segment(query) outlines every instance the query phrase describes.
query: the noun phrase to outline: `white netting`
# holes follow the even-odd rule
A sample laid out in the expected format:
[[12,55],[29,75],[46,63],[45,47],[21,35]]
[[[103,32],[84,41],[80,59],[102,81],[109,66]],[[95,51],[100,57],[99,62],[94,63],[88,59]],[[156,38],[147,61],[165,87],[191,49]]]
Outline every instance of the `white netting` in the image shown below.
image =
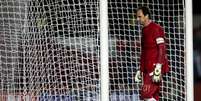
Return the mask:
[[[2,0],[0,3],[0,54],[0,100],[5,101],[17,101],[21,100],[32,101],[96,101],[100,99],[100,64],[99,17],[99,0]],[[133,82],[134,75],[139,64],[140,46],[140,27],[134,23],[134,15],[137,8],[143,5],[150,7],[153,20],[160,24],[164,27],[168,41],[167,48],[171,71],[164,79],[164,80],[161,92],[161,100],[166,101],[184,101],[186,97],[184,59],[185,50],[184,43],[185,43],[184,12],[185,5],[183,0],[108,0],[109,32],[109,46],[110,98],[111,101],[134,101],[139,100],[139,91],[140,85]]]
[[99,81],[99,38],[98,34],[99,18],[98,16],[99,12],[99,3],[95,0],[79,0],[81,1],[73,0],[6,0],[0,2],[1,6],[0,11],[1,18],[0,21],[0,32],[1,38],[0,47],[1,57],[0,90],[2,98],[0,100],[7,99],[7,100],[18,99],[25,99],[28,101],[34,100],[45,101],[85,101],[83,100],[92,101],[98,99],[100,86]]

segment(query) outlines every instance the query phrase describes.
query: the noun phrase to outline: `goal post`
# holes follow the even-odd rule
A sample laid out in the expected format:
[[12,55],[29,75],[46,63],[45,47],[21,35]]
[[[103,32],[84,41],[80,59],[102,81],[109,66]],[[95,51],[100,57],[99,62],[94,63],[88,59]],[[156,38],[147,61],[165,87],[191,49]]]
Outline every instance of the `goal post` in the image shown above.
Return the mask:
[[186,16],[185,14],[186,18],[185,20],[186,22],[186,69],[187,67],[186,74],[186,80],[187,78],[186,85],[188,86],[186,86],[187,88],[186,93],[187,97],[187,101],[194,101],[194,81],[193,77],[194,79],[193,67],[194,69],[193,64],[193,32],[192,17],[192,1],[190,0],[185,0],[186,8],[186,14],[185,12]]
[[141,84],[134,82],[134,76],[139,67],[139,62],[141,50],[141,31],[142,27],[136,23],[136,9],[141,6],[146,6],[150,8],[153,21],[159,24],[163,27],[166,34],[168,59],[169,59],[170,72],[164,76],[164,80],[161,85],[160,98],[161,101],[193,101],[193,83],[192,44],[192,0],[2,0],[0,3],[0,88],[0,101],[17,101],[21,100],[26,101],[140,101],[140,93]]
[[107,3],[108,4],[107,0],[100,0],[100,51],[101,49],[100,54],[100,59],[101,57],[100,61],[101,73],[100,72],[101,78],[101,99],[99,100],[104,101],[109,101],[109,50],[108,33],[108,7]]

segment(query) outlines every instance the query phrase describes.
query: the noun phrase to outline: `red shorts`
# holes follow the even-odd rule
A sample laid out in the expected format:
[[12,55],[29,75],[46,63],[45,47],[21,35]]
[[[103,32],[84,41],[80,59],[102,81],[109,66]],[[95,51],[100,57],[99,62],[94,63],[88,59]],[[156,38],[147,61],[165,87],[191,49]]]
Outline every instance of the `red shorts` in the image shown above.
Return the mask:
[[160,86],[161,83],[154,83],[152,80],[152,76],[149,76],[149,74],[143,74],[143,84],[141,90],[141,98],[143,99],[150,98],[154,98],[158,101],[159,100]]

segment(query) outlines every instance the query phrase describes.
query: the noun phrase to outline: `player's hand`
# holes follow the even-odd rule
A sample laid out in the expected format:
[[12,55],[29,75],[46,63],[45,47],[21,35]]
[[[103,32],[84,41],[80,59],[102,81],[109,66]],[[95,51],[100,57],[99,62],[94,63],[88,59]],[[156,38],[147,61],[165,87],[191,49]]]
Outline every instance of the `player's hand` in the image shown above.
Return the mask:
[[136,73],[135,78],[135,82],[139,83],[142,82],[142,76],[140,71],[139,69]]
[[153,72],[153,74],[152,78],[153,82],[156,82],[157,83],[161,81],[162,77],[161,68],[162,68],[162,64],[157,63]]

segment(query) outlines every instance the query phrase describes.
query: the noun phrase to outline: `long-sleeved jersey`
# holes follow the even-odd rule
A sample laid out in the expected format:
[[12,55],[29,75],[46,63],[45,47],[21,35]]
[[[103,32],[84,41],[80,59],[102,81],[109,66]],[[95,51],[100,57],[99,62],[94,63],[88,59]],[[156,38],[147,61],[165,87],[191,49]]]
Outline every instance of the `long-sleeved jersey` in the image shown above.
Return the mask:
[[144,27],[143,27],[142,31],[141,48],[140,68],[141,72],[146,73],[150,73],[154,71],[155,65],[157,63],[163,64],[162,65],[162,73],[165,73],[169,71],[169,68],[168,61],[166,53],[165,38],[165,34],[163,29],[157,24],[153,22],[150,23],[150,24]]

